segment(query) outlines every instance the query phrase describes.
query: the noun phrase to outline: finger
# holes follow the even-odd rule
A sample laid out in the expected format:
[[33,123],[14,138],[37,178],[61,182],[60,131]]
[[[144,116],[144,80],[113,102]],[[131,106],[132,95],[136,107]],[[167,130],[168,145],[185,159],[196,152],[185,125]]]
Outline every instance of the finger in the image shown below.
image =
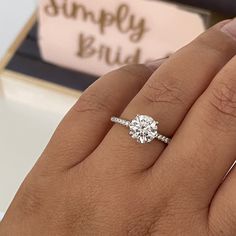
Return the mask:
[[[197,101],[185,119],[172,141],[172,144],[166,149],[161,158],[162,169],[167,170],[174,175],[175,181],[181,181],[183,187],[186,193],[198,197],[198,201],[206,205],[209,204],[213,196],[223,179],[235,160],[236,128],[236,73],[235,69],[236,63],[236,56],[219,72],[208,88]],[[153,167],[158,171],[158,166]],[[183,192],[182,187],[178,190]]]
[[[137,95],[123,112],[122,117],[126,119],[132,119],[138,114],[149,115],[160,122],[159,132],[167,136],[172,136],[175,131],[192,105],[200,94],[204,91],[218,71],[236,54],[236,45],[235,41],[220,30],[226,21],[217,25],[202,35],[190,44],[178,52],[163,64],[151,77],[143,88]],[[115,125],[108,134],[101,145],[98,150],[101,154],[101,158],[97,158],[100,164],[102,160],[106,166],[110,164],[115,167],[118,166],[130,169],[133,171],[141,171],[151,166],[165,147],[162,143],[154,141],[148,145],[142,145],[137,143],[129,136],[126,128]],[[108,155],[111,149],[115,154],[113,159]]]
[[236,183],[236,165],[227,176],[226,178],[218,190],[211,204],[211,206],[209,212],[209,226],[210,230],[214,233],[211,235],[220,235],[220,232],[224,232],[224,235],[234,235],[236,231],[236,187],[235,189]]
[[[110,121],[111,114],[118,114],[122,112],[124,108],[142,87],[153,72],[151,69],[143,65],[129,65],[108,74],[102,77],[86,90],[74,106],[65,117],[57,129],[50,142],[43,154],[41,159],[48,166],[60,169],[69,168],[79,163],[93,151],[99,144],[104,137],[111,126]],[[163,60],[162,60],[155,62],[158,67]]]

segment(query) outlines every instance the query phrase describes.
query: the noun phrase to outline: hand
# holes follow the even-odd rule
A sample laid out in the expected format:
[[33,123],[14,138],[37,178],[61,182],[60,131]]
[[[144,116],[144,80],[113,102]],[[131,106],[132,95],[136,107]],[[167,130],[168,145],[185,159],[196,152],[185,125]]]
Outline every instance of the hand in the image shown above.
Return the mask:
[[[236,156],[236,60],[236,20],[222,22],[209,30],[167,60],[157,69],[161,61],[157,61],[147,65],[130,65],[112,72],[102,77],[86,91],[60,124],[47,147],[19,190],[0,226],[0,235],[6,236],[69,235],[106,235],[119,236],[123,235],[186,236],[236,236],[236,169],[234,168],[226,175],[233,164]],[[173,138],[168,146],[156,140],[148,144],[139,144],[128,135],[128,129],[119,125],[111,125],[110,118],[114,115],[133,120],[137,113],[149,115],[159,121],[160,133]]]

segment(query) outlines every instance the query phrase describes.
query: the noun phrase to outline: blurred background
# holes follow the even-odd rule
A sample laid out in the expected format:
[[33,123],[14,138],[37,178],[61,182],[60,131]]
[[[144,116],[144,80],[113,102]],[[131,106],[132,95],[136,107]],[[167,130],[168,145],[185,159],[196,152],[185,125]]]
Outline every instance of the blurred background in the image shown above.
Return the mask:
[[[19,186],[28,172],[32,167],[44,148],[57,125],[65,113],[74,103],[77,99],[75,95],[54,89],[50,89],[50,86],[39,86],[35,83],[28,82],[25,78],[19,78],[16,76],[10,76],[6,73],[2,71],[0,75],[0,212],[5,212]],[[37,0],[10,0],[6,1],[0,0],[0,63],[6,55],[11,54],[11,50],[14,50],[14,46],[11,48],[14,42],[31,17],[36,8]]]
[[[58,62],[48,58],[49,49],[44,52],[46,56],[42,57],[42,48],[40,52],[38,28],[39,28],[38,18],[39,14],[35,14],[38,4],[47,1],[27,0],[8,0],[6,1],[0,0],[0,217],[6,210],[19,186],[41,153],[48,142],[53,132],[64,115],[88,86],[95,81],[98,75],[95,70],[91,69],[91,73],[83,68],[77,70],[69,68],[65,65],[60,66]],[[236,1],[232,0],[181,0],[177,1],[170,1],[173,6],[187,12],[188,17],[192,17],[194,24],[198,30],[194,33],[203,31],[211,25],[221,20],[235,16],[236,10]],[[49,21],[44,14],[41,20],[41,29],[46,29],[44,25]],[[165,45],[167,54],[173,50],[173,46],[170,40],[169,45]],[[170,11],[165,12],[166,16],[172,22],[175,17]],[[191,22],[183,22],[182,31],[187,26],[191,28]],[[143,2],[151,2],[146,0],[131,0],[132,4]],[[158,27],[162,28],[169,27],[168,20]],[[56,57],[60,56],[60,52],[54,48]],[[101,1],[93,1],[93,5],[100,5]],[[168,36],[163,37],[163,41],[168,41]],[[47,44],[47,36],[43,41]],[[149,21],[156,21],[154,17]],[[79,3],[84,1],[74,0]],[[85,26],[88,31],[90,26]],[[52,37],[49,42],[54,42]],[[182,12],[177,14],[186,14]],[[153,0],[152,2],[160,2]],[[66,46],[63,50],[67,50]]]

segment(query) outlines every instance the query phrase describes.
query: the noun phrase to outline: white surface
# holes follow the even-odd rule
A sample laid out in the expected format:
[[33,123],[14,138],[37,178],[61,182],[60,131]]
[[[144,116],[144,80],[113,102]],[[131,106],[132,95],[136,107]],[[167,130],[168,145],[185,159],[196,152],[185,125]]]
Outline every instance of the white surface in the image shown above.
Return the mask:
[[[54,130],[66,112],[74,103],[77,98],[50,90],[25,82],[15,79],[4,77],[0,75],[0,212],[5,213],[19,186],[43,150]],[[24,26],[35,10],[37,0],[0,0],[0,61],[4,55]]]
[[[1,211],[5,211],[8,205],[26,172],[34,162],[35,156],[39,150],[35,150],[34,154],[32,156],[32,149],[35,147],[29,143],[31,148],[27,149],[19,145],[30,140],[28,139],[18,140],[19,135],[15,135],[17,131],[24,130],[23,134],[27,134],[24,129],[24,126],[18,127],[20,122],[22,126],[22,121],[26,115],[25,122],[30,118],[23,112],[31,110],[21,103],[17,103],[3,96],[3,82],[0,76],[0,220],[2,215]],[[25,24],[36,8],[36,0],[6,0],[8,1],[0,0],[0,60],[1,60]],[[28,128],[33,128],[33,124],[29,123]],[[42,146],[39,141],[38,149]],[[39,135],[39,140],[42,135]],[[45,133],[49,132],[48,129]]]
[[0,221],[1,221],[4,215],[1,211],[0,214]]
[[20,184],[39,156],[47,143],[56,127],[68,109],[73,105],[77,98],[47,89],[16,79],[4,78],[2,76],[0,86],[0,115],[1,119],[0,126],[0,211],[5,212]]
[[[12,153],[14,148],[6,151],[7,145],[6,146],[7,135],[13,135],[13,126],[8,123],[7,117],[11,117],[12,114],[11,109],[13,108],[14,104],[9,100],[4,99],[2,93],[1,89],[2,82],[0,77],[0,131],[0,211],[5,211],[19,183],[20,179],[18,176],[18,171],[13,175],[10,174],[14,171],[10,167],[10,163],[14,161],[15,155],[12,160]],[[35,9],[36,5],[36,0],[23,0],[19,1],[15,0],[0,0],[0,60],[1,60],[12,43],[21,30],[24,25],[27,21]],[[6,135],[6,130],[2,128],[3,124],[6,125],[8,130]],[[15,143],[11,142],[14,147]],[[19,167],[20,170],[22,164]],[[18,106],[15,104],[16,108]],[[20,109],[20,106],[17,108]]]
[[[77,98],[68,96],[32,85],[21,81],[2,77],[0,77],[0,212],[5,212],[20,184],[39,156],[57,125],[65,113]],[[0,0],[0,60],[34,11],[36,6],[36,0]]]

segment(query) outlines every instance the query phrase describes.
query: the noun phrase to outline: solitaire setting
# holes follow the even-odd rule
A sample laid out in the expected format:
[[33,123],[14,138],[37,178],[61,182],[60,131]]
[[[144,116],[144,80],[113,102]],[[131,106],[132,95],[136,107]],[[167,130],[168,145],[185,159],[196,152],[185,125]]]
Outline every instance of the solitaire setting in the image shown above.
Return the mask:
[[170,143],[171,139],[166,137],[165,136],[158,133],[158,128],[159,122],[154,120],[152,117],[145,115],[137,115],[134,119],[130,121],[115,117],[112,117],[111,120],[114,123],[116,123],[124,126],[129,128],[130,129],[129,133],[131,137],[137,141],[137,142],[142,144],[149,143],[156,139],[165,143],[168,144]]

